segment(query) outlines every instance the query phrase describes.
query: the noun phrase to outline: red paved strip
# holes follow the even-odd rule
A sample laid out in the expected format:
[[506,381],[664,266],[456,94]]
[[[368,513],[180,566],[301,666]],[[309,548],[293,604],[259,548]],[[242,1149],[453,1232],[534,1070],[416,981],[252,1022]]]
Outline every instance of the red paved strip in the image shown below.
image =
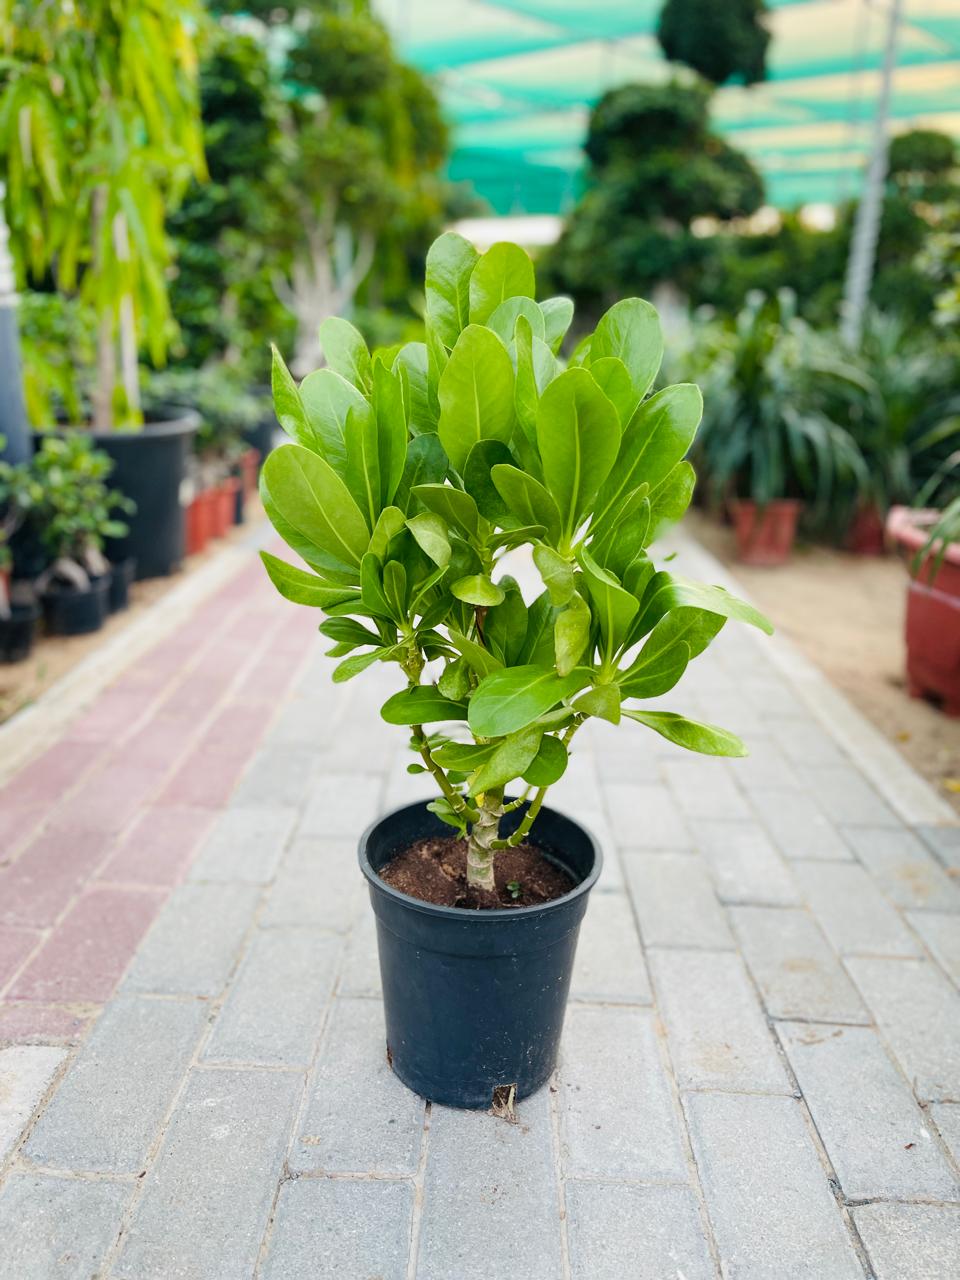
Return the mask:
[[72,1043],[77,1041],[100,1011],[98,1007],[79,1011],[61,1007],[22,1002],[24,1003],[0,1003],[0,1042],[27,1043],[37,1042],[48,1043]]
[[24,962],[35,947],[42,936],[39,932],[15,927],[0,925],[0,989],[8,982]]
[[55,810],[53,817],[54,824],[62,833],[95,832],[105,835],[113,835],[119,832],[158,788],[169,766],[159,773],[157,769],[127,764],[115,758],[106,763],[93,777],[81,784],[79,790]]
[[12,865],[0,872],[0,922],[41,927],[52,925],[99,863],[109,847],[106,837],[100,833],[48,830],[33,841]]
[[213,820],[213,811],[196,808],[173,807],[157,807],[143,812],[123,838],[117,850],[101,870],[98,879],[126,884],[170,888],[179,882]]

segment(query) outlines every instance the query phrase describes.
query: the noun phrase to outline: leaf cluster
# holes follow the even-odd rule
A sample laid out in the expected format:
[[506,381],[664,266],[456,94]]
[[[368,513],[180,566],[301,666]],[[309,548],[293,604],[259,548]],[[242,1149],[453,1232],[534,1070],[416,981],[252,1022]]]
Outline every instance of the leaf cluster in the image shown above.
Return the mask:
[[[292,441],[269,455],[260,481],[264,506],[277,531],[308,567],[303,570],[264,552],[266,568],[281,595],[326,614],[319,630],[333,642],[334,681],[347,681],[378,661],[399,664],[407,683],[382,706],[384,720],[412,728],[412,744],[443,793],[436,810],[458,827],[474,819],[483,798],[518,780],[540,793],[564,772],[570,737],[587,718],[633,719],[685,747],[710,754],[743,754],[734,735],[642,704],[668,693],[731,617],[769,630],[761,615],[720,588],[691,583],[655,566],[650,549],[659,532],[682,515],[693,493],[694,473],[685,458],[701,417],[701,393],[689,383],[652,392],[664,349],[659,320],[650,303],[630,298],[612,306],[566,364],[557,353],[574,314],[569,298],[536,299],[533,263],[517,245],[499,243],[483,254],[450,232],[433,243],[426,264],[427,341],[371,353],[347,321],[331,318],[320,329],[327,365],[297,385],[277,356],[273,381],[277,417]],[[515,576],[499,571],[504,555],[524,548],[538,592],[528,603]],[[460,726],[455,734],[423,728],[449,722]]]

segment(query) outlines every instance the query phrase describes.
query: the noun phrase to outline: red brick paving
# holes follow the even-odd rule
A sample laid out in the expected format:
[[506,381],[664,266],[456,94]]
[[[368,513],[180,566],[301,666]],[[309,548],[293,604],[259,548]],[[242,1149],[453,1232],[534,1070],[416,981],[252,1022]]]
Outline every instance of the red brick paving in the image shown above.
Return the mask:
[[179,882],[203,838],[214,821],[214,813],[208,809],[180,807],[157,807],[143,812],[123,838],[116,850],[100,872],[99,879],[126,884],[170,888]]

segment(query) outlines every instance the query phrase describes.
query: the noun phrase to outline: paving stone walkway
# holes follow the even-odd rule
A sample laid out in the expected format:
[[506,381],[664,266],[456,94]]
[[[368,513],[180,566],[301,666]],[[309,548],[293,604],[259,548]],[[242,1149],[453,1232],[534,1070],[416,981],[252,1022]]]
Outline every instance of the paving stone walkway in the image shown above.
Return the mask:
[[376,709],[393,686],[390,672],[334,687],[309,615],[277,599],[252,563],[107,687],[0,795],[0,1278],[10,1280],[325,1278],[363,1280],[699,1280],[720,1275],[748,1280],[949,1280],[960,1270],[960,826],[903,822],[904,805],[869,779],[774,659],[777,645],[730,630],[694,667],[671,708],[722,723],[746,736],[754,754],[739,762],[692,758],[638,727],[590,726],[554,800],[600,836],[608,863],[586,916],[557,1080],[519,1107],[519,1123],[426,1105],[397,1082],[385,1063],[372,919],[355,861],[355,839],[373,813],[417,795],[398,732],[380,724]]

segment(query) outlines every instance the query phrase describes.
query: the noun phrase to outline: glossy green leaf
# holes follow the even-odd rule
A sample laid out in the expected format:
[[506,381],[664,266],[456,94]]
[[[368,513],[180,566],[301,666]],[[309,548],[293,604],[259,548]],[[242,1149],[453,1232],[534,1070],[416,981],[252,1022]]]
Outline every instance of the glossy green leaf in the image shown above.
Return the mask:
[[579,593],[575,593],[571,598],[566,608],[557,613],[554,625],[554,641],[557,670],[561,676],[569,675],[583,658],[590,638],[592,616],[589,606]]
[[324,608],[348,599],[357,593],[354,588],[331,584],[314,574],[291,565],[268,552],[261,550],[260,555],[271,581],[279,593],[292,602],[312,607]]
[[443,769],[451,769],[467,773],[472,772],[492,756],[497,749],[497,743],[484,744],[464,743],[449,741],[432,751],[433,758]]
[[396,612],[384,592],[382,581],[382,562],[374,553],[368,553],[362,558],[360,575],[362,600],[366,608],[376,617],[388,618],[399,625],[404,619],[403,612]]
[[516,663],[525,640],[527,625],[527,608],[517,582],[510,576],[504,576],[498,584],[505,594],[500,603],[488,610],[483,620],[483,636],[485,645],[508,667]]
[[589,369],[590,374],[607,397],[615,405],[622,430],[626,428],[641,401],[626,366],[620,359],[610,356],[592,362]]
[[582,547],[578,554],[584,573],[584,581],[594,607],[606,651],[611,654],[617,651],[626,641],[631,623],[639,608],[639,601],[622,586],[612,574],[598,566],[586,549]]
[[328,617],[320,625],[318,629],[324,636],[339,643],[348,645],[352,648],[370,645],[381,646],[383,642],[380,635],[366,627],[353,617]]
[[395,505],[407,514],[420,509],[414,491],[418,485],[440,483],[446,474],[448,461],[438,436],[431,433],[425,433],[412,439],[407,446],[404,468],[394,496]]
[[675,713],[644,711],[623,708],[624,715],[654,730],[670,741],[686,749],[700,753],[718,756],[741,757],[748,755],[745,745],[737,736],[719,727],[691,720]]
[[728,616],[691,606],[682,606],[672,610],[661,618],[650,633],[631,669],[642,670],[645,665],[658,659],[664,652],[668,652],[677,644],[684,643],[689,647],[691,659],[697,656],[705,650],[725,625]]
[[512,465],[513,458],[508,447],[498,440],[483,440],[474,445],[467,458],[462,474],[465,491],[474,499],[481,515],[491,522],[501,521],[510,513],[492,480],[492,468],[497,465]]
[[606,720],[615,725],[619,724],[621,719],[621,697],[619,688],[613,684],[598,685],[582,694],[573,703],[575,710],[582,714]]
[[698,388],[690,384],[677,384],[657,393],[640,406],[624,433],[616,464],[598,495],[593,520],[594,528],[602,529],[606,521],[615,521],[623,502],[630,493],[645,482],[652,492],[684,456],[695,437],[702,413],[702,398]]
[[651,582],[643,602],[642,612],[639,621],[645,630],[650,630],[667,613],[683,607],[690,607],[749,624],[768,634],[773,634],[773,627],[767,618],[754,607],[734,596],[722,587],[703,584],[686,580],[661,571]]
[[517,665],[555,666],[554,631],[555,621],[559,611],[550,601],[548,593],[545,591],[530,604],[528,611],[526,633],[522,647],[517,657]]
[[683,461],[676,465],[650,495],[650,524],[647,535],[647,545],[652,544],[668,528],[675,524],[683,517],[692,499],[696,483],[696,473],[689,462]]
[[352,408],[347,415],[344,434],[345,458],[342,474],[349,489],[371,530],[375,527],[381,508],[381,483],[379,442],[376,418],[372,412],[366,412],[359,416]]
[[454,346],[461,332],[469,322],[470,296],[470,279],[479,255],[471,244],[455,233],[447,232],[435,240],[428,252],[426,261],[425,284],[427,314],[441,339],[449,348]]
[[379,647],[367,653],[355,654],[341,662],[334,670],[332,677],[334,683],[342,683],[348,681],[378,661],[387,661],[399,655],[401,651],[399,645],[390,647]]
[[396,560],[389,560],[383,565],[382,576],[383,592],[391,608],[391,616],[401,621],[406,621],[408,612],[407,607],[407,589],[408,585],[406,569],[402,563]]
[[272,345],[272,365],[271,378],[274,409],[278,422],[288,436],[304,447],[319,451],[320,442],[314,429],[311,425],[301,398],[299,389],[276,346]]
[[444,569],[451,560],[451,548],[445,524],[441,517],[431,512],[425,512],[407,520],[407,526],[418,544],[436,565]]
[[575,590],[574,566],[564,557],[548,546],[539,543],[533,550],[533,559],[553,604],[560,606],[567,604]]
[[621,360],[627,368],[639,399],[643,398],[652,387],[661,363],[663,354],[663,336],[657,312],[650,303],[636,298],[629,298],[616,303],[604,315],[597,326],[590,345],[590,364],[606,357],[615,357]]
[[541,309],[532,298],[523,296],[509,297],[497,307],[485,322],[486,326],[498,335],[508,348],[513,342],[517,319],[522,315],[530,324],[533,334],[542,340],[544,336],[544,319]]
[[452,595],[468,604],[480,607],[489,607],[497,605],[504,599],[504,593],[501,587],[484,574],[475,574],[462,577],[452,583],[450,589]]
[[464,702],[451,700],[442,696],[434,686],[424,685],[407,689],[395,694],[384,703],[381,709],[381,716],[387,723],[399,725],[417,725],[445,721],[461,721],[466,719],[467,706]]
[[622,675],[618,677],[623,697],[638,698],[658,697],[673,689],[683,675],[690,660],[690,646],[681,641],[654,657],[632,666]]
[[429,382],[429,358],[425,343],[408,343],[401,348],[394,361],[393,372],[400,377],[401,382],[405,420],[408,424],[410,433],[415,436],[426,433],[436,433],[438,421],[438,406],[433,402]]
[[561,534],[561,516],[556,501],[543,485],[525,472],[511,465],[495,465],[492,470],[493,482],[511,513],[525,524],[541,525],[545,528],[547,540],[554,545],[558,542]]
[[567,296],[557,296],[542,301],[540,306],[544,322],[544,340],[553,353],[557,352],[572,321],[574,313],[574,302]]
[[373,405],[376,422],[378,463],[380,481],[379,504],[383,507],[392,502],[402,477],[406,460],[408,439],[401,381],[399,377],[394,375],[378,361],[373,370]]
[[300,386],[300,396],[310,425],[318,442],[316,447],[341,476],[345,472],[347,451],[346,440],[348,418],[357,423],[367,423],[373,416],[372,407],[362,394],[347,380],[331,369],[322,369],[305,376]]
[[548,734],[543,734],[537,754],[522,775],[524,782],[537,787],[544,787],[552,785],[562,777],[567,767],[568,757],[567,748],[561,740]]
[[364,338],[350,322],[340,317],[332,316],[323,321],[319,329],[320,342],[327,365],[364,393],[369,394],[373,387],[373,369],[370,355]]
[[517,245],[507,242],[498,242],[484,253],[474,267],[469,281],[469,317],[471,324],[484,324],[502,302],[514,296],[535,297],[535,274],[533,264],[528,254]]
[[438,391],[440,404],[439,437],[454,468],[461,473],[472,446],[482,439],[496,439],[506,444],[511,438],[515,419],[513,366],[505,346],[493,331],[472,323],[461,335],[440,378]]
[[368,550],[375,555],[382,561],[386,559],[391,540],[399,534],[406,526],[406,518],[403,512],[398,507],[388,506],[381,511],[371,536]]
[[469,703],[469,721],[472,731],[479,736],[494,737],[515,732],[527,726],[559,703],[582,689],[591,679],[588,671],[576,671],[563,678],[553,670],[535,666],[520,666],[487,676],[476,689]]
[[470,795],[478,795],[487,790],[504,786],[523,775],[524,771],[531,765],[538,752],[542,738],[542,729],[535,726],[530,726],[506,737],[489,758],[480,768],[470,784]]
[[470,667],[464,658],[459,657],[453,660],[448,661],[439,677],[437,684],[439,691],[446,697],[454,701],[465,700],[470,691]]
[[453,627],[448,627],[451,644],[464,658],[473,671],[482,677],[489,675],[498,670],[502,669],[503,664],[479,643],[465,636]]
[[621,434],[616,410],[585,369],[569,369],[553,380],[541,396],[538,409],[537,434],[546,487],[554,498],[560,511],[564,537],[570,542],[617,457]]
[[271,498],[285,521],[302,535],[347,565],[358,566],[369,542],[369,531],[363,516],[343,481],[323,458],[298,445],[290,444],[274,449],[265,460],[263,471]]
[[414,491],[415,495],[426,508],[440,516],[450,527],[462,530],[468,537],[477,538],[479,530],[479,513],[474,499],[467,493],[450,485],[441,484],[417,485]]

